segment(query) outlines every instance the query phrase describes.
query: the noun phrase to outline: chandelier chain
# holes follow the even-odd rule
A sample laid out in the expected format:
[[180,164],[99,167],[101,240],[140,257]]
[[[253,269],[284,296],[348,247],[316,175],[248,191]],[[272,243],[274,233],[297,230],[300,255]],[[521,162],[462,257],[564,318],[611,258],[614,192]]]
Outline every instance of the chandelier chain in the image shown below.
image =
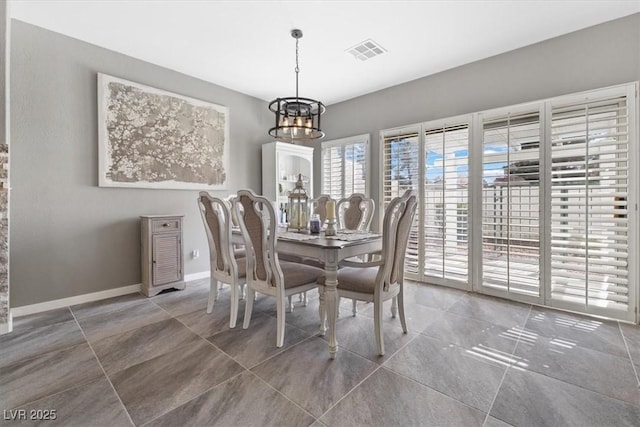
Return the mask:
[[299,42],[299,38],[296,38],[296,65],[295,69],[296,77],[296,98],[298,98],[298,85],[299,67],[299,48],[298,50]]

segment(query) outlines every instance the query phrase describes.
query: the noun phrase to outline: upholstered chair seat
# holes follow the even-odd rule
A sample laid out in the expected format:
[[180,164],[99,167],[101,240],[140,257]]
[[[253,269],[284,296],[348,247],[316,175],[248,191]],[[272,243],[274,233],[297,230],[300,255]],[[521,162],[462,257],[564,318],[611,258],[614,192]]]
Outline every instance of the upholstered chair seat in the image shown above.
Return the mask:
[[307,265],[293,262],[280,261],[280,266],[283,273],[284,283],[285,289],[301,286],[311,282],[314,282],[320,279],[324,281],[324,270]]
[[[367,294],[373,294],[376,286],[376,278],[378,273],[379,267],[356,268],[352,267],[343,267],[338,272],[338,289],[357,292]],[[319,282],[324,285],[324,277]]]

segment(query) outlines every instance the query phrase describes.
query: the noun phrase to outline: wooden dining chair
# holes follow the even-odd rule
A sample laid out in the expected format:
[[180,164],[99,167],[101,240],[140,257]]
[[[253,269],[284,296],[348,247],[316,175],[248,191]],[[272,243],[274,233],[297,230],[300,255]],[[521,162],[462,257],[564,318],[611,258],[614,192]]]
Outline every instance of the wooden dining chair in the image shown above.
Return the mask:
[[[336,207],[338,228],[348,230],[369,231],[375,209],[375,204],[373,198],[367,198],[363,193],[352,193],[349,197],[343,198],[337,202]],[[353,316],[357,316],[357,300],[352,300],[352,310]],[[364,258],[365,262],[368,258]]]
[[280,261],[277,250],[277,220],[274,208],[271,201],[264,197],[257,195],[250,190],[240,190],[236,200],[235,207],[247,252],[247,290],[243,328],[247,329],[250,323],[255,292],[276,297],[277,327],[276,347],[281,347],[284,341],[286,300],[288,296],[307,291],[316,288],[322,293],[324,288],[319,286],[318,279],[324,277],[324,271],[318,268],[299,263],[284,261]]
[[328,201],[335,200],[331,196],[326,194],[323,194],[315,198],[310,201],[310,205],[311,213],[319,216],[320,222],[323,226],[327,218],[327,211],[326,206]]
[[244,249],[234,251],[231,236],[233,222],[231,208],[232,202],[214,197],[203,191],[199,193],[198,204],[208,240],[210,265],[210,288],[207,309],[207,313],[211,313],[219,291],[218,285],[229,284],[231,289],[230,294],[230,327],[234,329],[236,325],[238,312],[239,300],[243,292],[243,287],[246,282],[246,253]]
[[372,220],[375,209],[375,204],[372,198],[367,198],[363,193],[354,193],[348,197],[340,199],[336,205],[338,229],[368,231]]
[[374,303],[374,327],[379,355],[385,355],[382,329],[382,308],[385,301],[392,299],[392,317],[396,317],[397,308],[399,308],[402,330],[407,333],[403,296],[403,281],[405,254],[410,231],[415,215],[417,204],[417,198],[409,189],[403,196],[394,198],[389,204],[385,211],[383,226],[383,241],[381,258],[374,261],[362,262],[342,261],[343,268],[338,270],[338,296]]

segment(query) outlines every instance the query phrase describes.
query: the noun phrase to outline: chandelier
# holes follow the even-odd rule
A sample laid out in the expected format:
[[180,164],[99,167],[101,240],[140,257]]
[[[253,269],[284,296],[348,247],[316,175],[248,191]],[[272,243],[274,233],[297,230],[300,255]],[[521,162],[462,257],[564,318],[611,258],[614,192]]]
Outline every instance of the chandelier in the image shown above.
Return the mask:
[[298,93],[298,78],[299,74],[298,55],[298,48],[299,40],[303,34],[301,30],[294,28],[291,32],[291,36],[296,39],[296,65],[295,69],[296,77],[296,92],[295,97],[291,97],[277,98],[269,104],[269,109],[275,113],[275,126],[269,130],[269,135],[279,140],[288,142],[309,141],[323,138],[325,134],[320,127],[320,117],[325,111],[325,106],[319,101],[308,98],[300,97]]

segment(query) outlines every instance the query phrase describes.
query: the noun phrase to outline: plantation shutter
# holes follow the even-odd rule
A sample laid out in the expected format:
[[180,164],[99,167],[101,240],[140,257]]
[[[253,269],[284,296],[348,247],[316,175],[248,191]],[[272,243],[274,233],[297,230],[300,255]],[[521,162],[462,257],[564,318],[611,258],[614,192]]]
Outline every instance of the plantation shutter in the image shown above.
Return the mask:
[[533,111],[514,115],[509,115],[483,120],[482,163],[483,188],[482,193],[482,286],[507,292],[535,296],[540,296],[540,187],[540,147],[541,131],[539,111]]
[[368,139],[368,135],[365,137],[349,138],[342,140],[334,141],[323,143],[322,154],[322,182],[321,194],[327,194],[337,200],[349,196],[354,193],[361,193],[368,195],[367,179]]
[[552,140],[551,153],[552,164],[551,177],[551,299],[579,305],[582,309],[599,308],[627,311],[629,307],[629,244],[630,230],[628,208],[630,178],[629,173],[629,115],[627,98],[622,96],[565,105],[553,105],[552,110],[551,136]]
[[351,144],[345,146],[344,149],[344,185],[343,197],[347,197],[354,193],[361,193],[365,194],[366,188],[366,167],[365,163],[366,159],[366,147],[364,142],[357,143]]
[[437,278],[467,281],[469,244],[467,223],[468,215],[468,162],[469,124],[462,124],[424,130],[425,158],[425,182],[423,195],[424,211],[423,225],[424,235],[424,275]]
[[[421,157],[418,129],[411,129],[406,131],[391,131],[383,134],[383,175],[382,192],[383,196],[382,205],[383,212],[393,198],[400,196],[408,189],[419,190],[420,172],[419,164]],[[405,272],[416,278],[419,272],[419,236],[418,221],[414,221],[410,232],[405,261]]]
[[335,199],[339,199],[343,197],[342,194],[342,156],[343,148],[340,146],[333,146],[322,149],[322,169],[323,173],[321,194],[327,194]]

